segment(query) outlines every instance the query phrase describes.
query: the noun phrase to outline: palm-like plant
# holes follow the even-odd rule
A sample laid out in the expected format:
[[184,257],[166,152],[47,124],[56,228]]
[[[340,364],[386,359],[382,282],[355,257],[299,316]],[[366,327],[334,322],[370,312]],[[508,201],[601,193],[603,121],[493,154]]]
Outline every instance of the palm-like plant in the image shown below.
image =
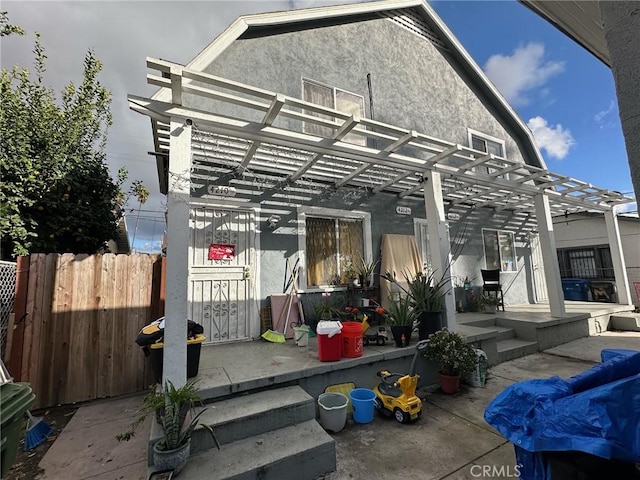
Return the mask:
[[[195,381],[191,380],[181,388],[177,388],[169,381],[166,382],[164,397],[165,401],[164,410],[164,415],[162,418],[162,425],[164,436],[156,445],[157,449],[163,451],[176,449],[188,442],[194,429],[200,424],[210,433],[218,449],[220,448],[219,442],[211,426],[198,421],[200,417],[206,410],[205,408],[195,415],[195,406],[202,403],[197,393],[195,386]],[[186,423],[187,415],[192,414],[191,419]]]
[[385,310],[384,315],[389,326],[412,326],[414,321],[416,318],[416,312],[412,305],[411,299],[406,295],[401,295],[396,299],[392,299],[389,305]]

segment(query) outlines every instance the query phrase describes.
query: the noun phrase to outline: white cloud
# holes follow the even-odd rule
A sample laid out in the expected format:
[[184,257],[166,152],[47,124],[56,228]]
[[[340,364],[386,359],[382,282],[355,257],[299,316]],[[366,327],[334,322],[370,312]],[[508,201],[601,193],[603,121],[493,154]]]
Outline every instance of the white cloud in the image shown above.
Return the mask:
[[527,105],[530,101],[528,95],[533,89],[543,86],[550,78],[564,72],[564,62],[558,61],[544,61],[544,47],[542,43],[532,42],[523,47],[519,47],[510,55],[495,54],[488,59],[484,67],[484,71],[491,80],[510,103],[517,106]]
[[540,149],[544,149],[549,156],[556,159],[563,159],[568,153],[570,149],[576,143],[569,130],[565,129],[562,125],[558,124],[554,126],[550,126],[546,120],[539,115],[530,119],[527,123],[533,134],[537,144]]
[[607,117],[610,113],[614,112],[616,108],[616,103],[612,100],[611,100],[608,108],[597,113],[594,117],[594,121],[602,126],[604,122],[605,117]]

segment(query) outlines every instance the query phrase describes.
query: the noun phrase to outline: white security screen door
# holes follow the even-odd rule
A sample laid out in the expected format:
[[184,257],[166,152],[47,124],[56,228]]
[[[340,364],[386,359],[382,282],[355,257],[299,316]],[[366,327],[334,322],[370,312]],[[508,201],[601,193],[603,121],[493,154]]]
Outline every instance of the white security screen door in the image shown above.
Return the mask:
[[207,343],[217,343],[250,339],[259,328],[252,312],[255,268],[255,249],[254,245],[255,231],[254,213],[250,210],[226,209],[208,206],[199,206],[191,209],[191,235],[189,281],[189,305],[190,319],[203,325]]

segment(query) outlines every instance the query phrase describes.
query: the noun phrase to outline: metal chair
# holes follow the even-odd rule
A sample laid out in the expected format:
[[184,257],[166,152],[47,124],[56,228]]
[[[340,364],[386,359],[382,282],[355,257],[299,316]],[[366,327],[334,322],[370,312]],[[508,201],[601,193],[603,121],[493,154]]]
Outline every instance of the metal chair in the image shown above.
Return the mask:
[[500,269],[495,269],[489,270],[481,269],[481,273],[483,281],[482,294],[493,295],[498,299],[497,307],[501,307],[503,312],[505,311],[504,304],[504,297],[501,283],[500,282]]

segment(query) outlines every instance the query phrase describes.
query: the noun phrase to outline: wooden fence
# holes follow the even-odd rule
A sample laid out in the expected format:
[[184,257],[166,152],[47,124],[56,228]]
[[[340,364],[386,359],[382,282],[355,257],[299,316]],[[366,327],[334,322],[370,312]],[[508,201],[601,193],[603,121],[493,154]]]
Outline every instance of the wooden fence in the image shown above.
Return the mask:
[[36,393],[36,407],[66,404],[142,391],[151,383],[150,364],[134,341],[141,328],[164,313],[163,279],[163,258],[158,255],[135,254],[131,255],[105,254],[101,255],[43,254],[19,258],[16,281],[15,326],[8,369],[17,381],[29,382]]

